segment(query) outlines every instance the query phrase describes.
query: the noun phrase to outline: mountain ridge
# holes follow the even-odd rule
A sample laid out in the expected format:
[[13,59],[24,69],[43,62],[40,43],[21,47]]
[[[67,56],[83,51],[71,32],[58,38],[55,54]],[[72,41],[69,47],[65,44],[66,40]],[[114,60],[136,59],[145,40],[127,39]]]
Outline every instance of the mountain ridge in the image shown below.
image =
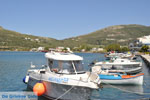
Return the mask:
[[42,37],[36,36],[25,34],[20,33],[15,31],[5,29],[1,27],[0,28],[0,46],[3,47],[9,48],[11,50],[17,48],[17,49],[26,50],[30,50],[32,48],[36,48],[40,46],[49,47],[53,47],[56,45],[54,44],[58,42],[58,40],[52,38]]
[[69,41],[74,40],[76,40],[71,42],[75,42],[77,45],[79,40],[81,45],[81,43],[86,44],[84,43],[91,45],[107,45],[111,43],[118,43],[122,45],[128,45],[128,43],[134,40],[138,37],[140,37],[146,35],[150,35],[150,27],[148,26],[141,25],[135,24],[131,24],[127,25],[117,25],[104,28],[91,33],[75,37],[66,39],[63,41],[67,43]]
[[112,43],[116,43],[122,45],[127,45],[132,41],[133,41],[137,38],[146,35],[150,35],[150,26],[141,25],[135,24],[130,24],[126,25],[117,25],[111,26],[86,34],[74,37],[67,38],[62,40],[58,40],[53,38],[36,36],[25,34],[20,33],[15,31],[4,29],[1,25],[0,28],[0,46],[2,47],[23,48],[28,50],[32,48],[36,48],[40,46],[49,47],[65,46],[70,47],[72,48],[77,46],[78,47],[83,45],[94,46],[105,46]]

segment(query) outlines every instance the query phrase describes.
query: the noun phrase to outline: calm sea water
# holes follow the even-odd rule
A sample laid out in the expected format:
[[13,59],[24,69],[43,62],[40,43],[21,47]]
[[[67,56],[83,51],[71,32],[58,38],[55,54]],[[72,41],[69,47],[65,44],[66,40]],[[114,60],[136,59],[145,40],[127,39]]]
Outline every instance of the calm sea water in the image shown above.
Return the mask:
[[[26,86],[22,81],[23,78],[26,74],[26,72],[30,67],[31,62],[36,65],[39,66],[44,65],[46,62],[46,60],[44,56],[44,53],[32,52],[0,52],[0,92],[5,92],[20,91],[24,91],[26,90]],[[142,86],[135,86],[119,85],[121,86],[115,85],[103,85],[104,88],[103,89],[99,89],[99,91],[95,90],[95,92],[94,90],[91,96],[91,100],[142,100],[150,100],[147,98],[150,98],[150,65],[149,67],[145,65],[144,61],[143,63],[143,72],[145,73],[144,78],[144,85]],[[85,58],[83,62],[86,69],[89,69],[88,64],[94,60],[96,60],[101,61],[105,59],[104,56],[104,54],[94,53],[76,53],[79,55]]]

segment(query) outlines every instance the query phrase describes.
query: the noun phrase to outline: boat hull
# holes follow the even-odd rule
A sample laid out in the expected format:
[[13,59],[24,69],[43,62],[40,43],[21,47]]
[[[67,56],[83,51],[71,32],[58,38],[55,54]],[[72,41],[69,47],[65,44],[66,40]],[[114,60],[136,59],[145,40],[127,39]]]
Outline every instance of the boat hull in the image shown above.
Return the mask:
[[118,73],[116,72],[120,73],[119,72],[130,74],[137,74],[141,72],[142,71],[142,67],[137,67],[139,68],[125,70],[107,70],[111,73]]
[[143,83],[143,75],[138,76],[129,78],[122,78],[118,77],[117,79],[117,77],[114,79],[109,78],[105,79],[101,78],[101,83],[108,84],[122,84],[126,85],[124,84],[137,85],[142,85]]
[[[43,96],[47,97],[45,98],[53,99],[72,100],[88,100],[90,97],[92,90],[91,88],[84,87],[74,86],[59,84],[46,81],[42,81],[42,82],[44,85],[46,89],[46,91]],[[28,88],[33,89],[34,85],[38,82],[40,81],[30,77],[29,80],[27,87],[28,89],[30,89]]]

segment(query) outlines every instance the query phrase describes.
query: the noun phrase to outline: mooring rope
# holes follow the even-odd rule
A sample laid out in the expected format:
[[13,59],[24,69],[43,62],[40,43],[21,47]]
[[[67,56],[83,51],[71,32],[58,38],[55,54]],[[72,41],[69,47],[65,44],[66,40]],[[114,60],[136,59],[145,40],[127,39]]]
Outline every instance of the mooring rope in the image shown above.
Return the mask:
[[[59,99],[65,95],[72,90],[75,86],[73,86],[64,93],[57,98],[53,100],[58,100]],[[80,79],[77,85],[78,86],[80,82]]]
[[69,92],[75,87],[73,86],[64,93],[57,98],[53,100],[58,100],[59,99],[65,95]]
[[[75,86],[74,86],[73,86],[64,93],[54,100],[57,100],[64,96],[65,95],[72,90]],[[78,86],[81,80],[80,78],[79,81],[77,85],[76,86]],[[90,73],[88,78],[86,79],[90,79],[89,78],[91,74],[92,73]]]
[[150,95],[150,93],[144,93],[138,92],[134,92],[122,89],[112,85],[107,83],[104,83],[112,87],[125,92],[137,94],[142,95]]
[[[137,92],[133,92],[119,88],[108,83],[102,82],[112,87],[125,92],[137,94],[144,95],[150,95],[150,93],[145,93]],[[146,82],[143,83],[146,85]],[[100,73],[101,75],[102,70]]]

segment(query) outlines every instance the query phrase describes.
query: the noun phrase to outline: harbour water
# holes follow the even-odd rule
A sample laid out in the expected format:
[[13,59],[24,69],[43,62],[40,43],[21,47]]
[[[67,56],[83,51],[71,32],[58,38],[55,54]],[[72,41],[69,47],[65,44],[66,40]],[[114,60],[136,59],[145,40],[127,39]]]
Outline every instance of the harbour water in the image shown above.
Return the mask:
[[[28,69],[30,68],[31,62],[35,65],[38,66],[45,65],[46,61],[45,56],[44,58],[44,53],[34,52],[0,52],[0,92],[7,92],[26,91],[26,84],[23,83],[22,80],[24,76],[25,76]],[[144,76],[144,85],[142,86],[138,86],[120,85],[103,85],[103,88],[98,90],[94,90],[91,95],[90,99],[93,100],[149,100],[150,96],[150,66],[146,66],[144,62],[143,63],[143,71],[145,75]],[[87,70],[89,69],[88,64],[92,62],[93,60],[97,60],[100,61],[105,60],[104,55],[105,54],[93,53],[76,53],[79,55],[83,57],[84,57],[84,61],[83,61],[85,69]],[[39,98],[39,100],[45,100],[45,98],[41,97],[43,98]],[[142,60],[141,58],[138,59]]]

